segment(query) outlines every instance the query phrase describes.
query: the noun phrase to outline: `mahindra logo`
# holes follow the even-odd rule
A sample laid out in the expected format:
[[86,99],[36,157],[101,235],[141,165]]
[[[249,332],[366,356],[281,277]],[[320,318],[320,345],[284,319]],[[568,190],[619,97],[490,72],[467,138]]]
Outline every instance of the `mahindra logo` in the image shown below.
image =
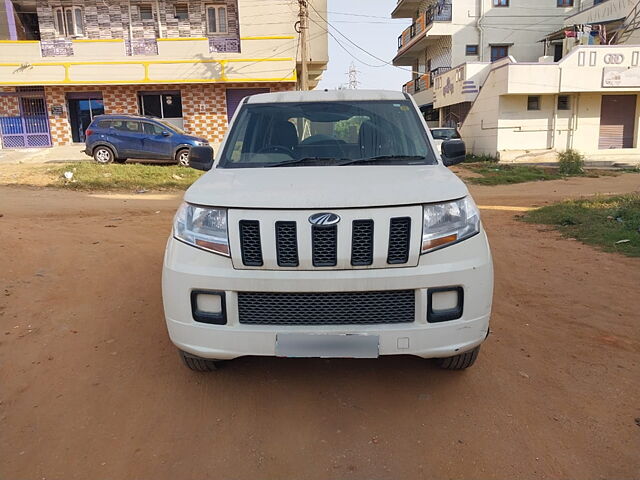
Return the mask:
[[314,225],[321,226],[331,226],[336,224],[340,222],[340,218],[337,214],[331,213],[317,213],[309,217],[309,222]]

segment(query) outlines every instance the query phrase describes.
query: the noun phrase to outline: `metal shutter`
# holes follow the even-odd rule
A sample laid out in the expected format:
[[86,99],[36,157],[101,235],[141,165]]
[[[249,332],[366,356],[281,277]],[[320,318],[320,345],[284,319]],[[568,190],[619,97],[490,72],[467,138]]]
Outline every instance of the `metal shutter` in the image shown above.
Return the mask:
[[633,148],[634,144],[635,119],[636,115],[636,95],[602,95],[599,143],[599,149]]

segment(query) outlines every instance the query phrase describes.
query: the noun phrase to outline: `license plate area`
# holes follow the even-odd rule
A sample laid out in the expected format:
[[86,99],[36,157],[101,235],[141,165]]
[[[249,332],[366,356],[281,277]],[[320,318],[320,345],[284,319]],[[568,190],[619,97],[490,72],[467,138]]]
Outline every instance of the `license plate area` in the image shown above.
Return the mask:
[[275,352],[277,357],[300,358],[377,358],[379,354],[379,337],[375,335],[347,334],[314,334],[292,333],[283,333],[276,336]]

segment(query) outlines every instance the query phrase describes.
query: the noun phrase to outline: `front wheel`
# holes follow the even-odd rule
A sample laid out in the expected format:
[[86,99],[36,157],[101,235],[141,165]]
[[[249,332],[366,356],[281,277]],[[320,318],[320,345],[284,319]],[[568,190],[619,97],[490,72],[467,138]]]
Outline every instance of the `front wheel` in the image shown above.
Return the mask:
[[183,150],[179,150],[176,154],[176,160],[177,164],[181,166],[188,167],[189,165],[189,150],[187,149],[181,149]]
[[480,346],[474,347],[474,349],[464,353],[450,357],[436,359],[436,365],[440,368],[450,370],[463,370],[472,366],[476,360],[480,350]]
[[114,161],[114,154],[112,150],[108,147],[104,146],[99,146],[94,150],[93,155],[94,159],[97,163],[104,164],[108,164]]
[[190,369],[194,371],[201,372],[210,372],[216,370],[218,361],[199,357],[180,350],[179,354],[184,364]]

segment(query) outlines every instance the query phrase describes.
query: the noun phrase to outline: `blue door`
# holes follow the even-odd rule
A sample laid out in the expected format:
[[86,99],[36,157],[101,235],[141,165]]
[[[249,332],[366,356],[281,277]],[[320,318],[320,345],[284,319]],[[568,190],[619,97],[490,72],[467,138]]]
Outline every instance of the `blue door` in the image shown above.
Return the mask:
[[19,106],[19,116],[0,116],[0,136],[2,139],[2,147],[7,148],[51,147],[51,141],[46,104],[44,93],[36,92],[30,93],[26,93],[9,94],[8,96],[15,98]]

